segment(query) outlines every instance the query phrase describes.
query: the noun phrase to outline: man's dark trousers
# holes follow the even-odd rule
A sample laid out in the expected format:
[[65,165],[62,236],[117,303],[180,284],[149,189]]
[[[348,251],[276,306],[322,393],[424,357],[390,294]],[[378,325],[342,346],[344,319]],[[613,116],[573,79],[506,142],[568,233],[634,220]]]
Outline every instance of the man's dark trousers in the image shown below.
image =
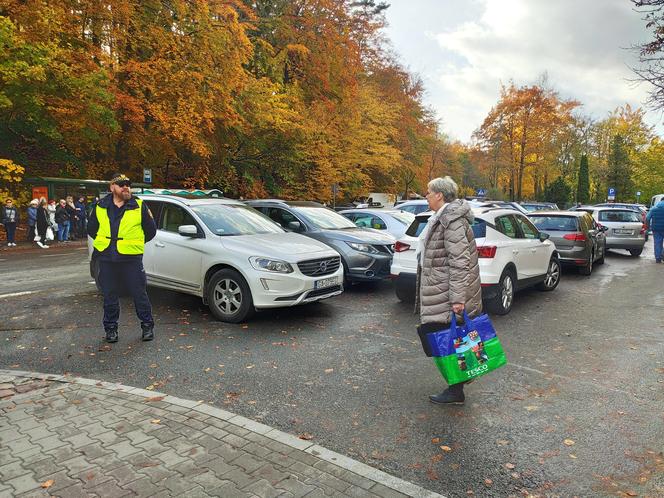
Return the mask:
[[104,297],[104,314],[103,323],[105,330],[116,328],[120,312],[119,295],[125,290],[132,296],[137,316],[142,324],[153,324],[151,305],[146,290],[146,276],[141,257],[134,260],[117,262],[112,262],[100,260],[98,280]]

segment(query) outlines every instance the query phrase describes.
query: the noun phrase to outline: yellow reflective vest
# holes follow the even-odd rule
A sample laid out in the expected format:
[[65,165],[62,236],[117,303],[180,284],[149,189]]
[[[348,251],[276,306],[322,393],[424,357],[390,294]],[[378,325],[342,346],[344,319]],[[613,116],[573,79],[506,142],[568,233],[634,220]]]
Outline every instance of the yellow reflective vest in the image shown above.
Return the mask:
[[[144,232],[142,226],[142,200],[136,199],[138,205],[138,209],[126,209],[121,219],[117,236],[117,249],[119,254],[128,255],[136,255],[143,254],[144,250]],[[102,252],[110,246],[111,238],[111,231],[110,220],[106,209],[97,204],[95,213],[99,224],[99,228],[93,244],[97,251]]]

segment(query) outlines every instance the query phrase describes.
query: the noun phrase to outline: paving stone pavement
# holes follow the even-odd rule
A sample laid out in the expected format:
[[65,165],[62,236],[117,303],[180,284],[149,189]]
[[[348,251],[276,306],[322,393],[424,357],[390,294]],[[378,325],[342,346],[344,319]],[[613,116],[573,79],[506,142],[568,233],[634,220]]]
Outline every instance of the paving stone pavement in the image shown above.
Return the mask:
[[413,497],[432,498],[441,496],[327,449],[265,425],[212,406],[138,388],[80,378],[7,370],[0,371],[0,497],[90,497],[117,498],[125,496],[250,497]]

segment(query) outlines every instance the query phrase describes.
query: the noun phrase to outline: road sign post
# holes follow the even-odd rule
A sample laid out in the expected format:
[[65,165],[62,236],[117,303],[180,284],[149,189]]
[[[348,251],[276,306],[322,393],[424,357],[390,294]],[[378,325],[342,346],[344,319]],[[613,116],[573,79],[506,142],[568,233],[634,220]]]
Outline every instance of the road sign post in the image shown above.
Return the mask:
[[616,189],[613,187],[609,187],[608,190],[607,200],[610,201],[615,201],[616,197]]
[[152,183],[152,169],[146,168],[144,168],[143,171],[143,182],[146,183]]
[[637,191],[636,193],[637,199],[637,203],[641,202],[640,201],[641,191]]

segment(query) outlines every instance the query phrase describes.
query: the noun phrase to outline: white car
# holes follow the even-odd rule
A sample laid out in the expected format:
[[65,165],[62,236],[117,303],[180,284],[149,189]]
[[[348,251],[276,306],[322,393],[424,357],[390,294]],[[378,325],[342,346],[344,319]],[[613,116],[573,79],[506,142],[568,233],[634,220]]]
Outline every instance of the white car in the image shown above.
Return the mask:
[[398,239],[404,235],[406,230],[412,223],[415,217],[413,214],[406,211],[374,209],[358,209],[341,210],[339,213],[353,222],[358,227],[370,228],[386,232]]
[[[475,220],[472,226],[479,255],[480,276],[483,300],[490,311],[497,314],[506,314],[511,310],[515,291],[534,285],[544,291],[552,291],[557,287],[561,274],[560,264],[554,244],[548,240],[548,235],[540,232],[526,217],[512,209],[498,208],[474,208],[473,212]],[[429,211],[418,215],[403,237],[396,242],[391,271],[391,275],[395,282],[396,296],[403,301],[413,301],[415,294],[415,285],[417,266],[416,250],[419,243],[419,237],[433,212]]]
[[[241,202],[228,199],[194,198],[164,195],[141,195],[153,214],[158,228],[155,238],[145,245],[144,262],[148,285],[183,292],[201,297],[216,318],[222,321],[236,323],[244,321],[257,309],[294,306],[327,298],[341,294],[343,290],[343,270],[339,254],[326,244],[302,235],[287,232],[266,216]],[[97,274],[96,262],[91,259],[91,272],[94,278]]]

